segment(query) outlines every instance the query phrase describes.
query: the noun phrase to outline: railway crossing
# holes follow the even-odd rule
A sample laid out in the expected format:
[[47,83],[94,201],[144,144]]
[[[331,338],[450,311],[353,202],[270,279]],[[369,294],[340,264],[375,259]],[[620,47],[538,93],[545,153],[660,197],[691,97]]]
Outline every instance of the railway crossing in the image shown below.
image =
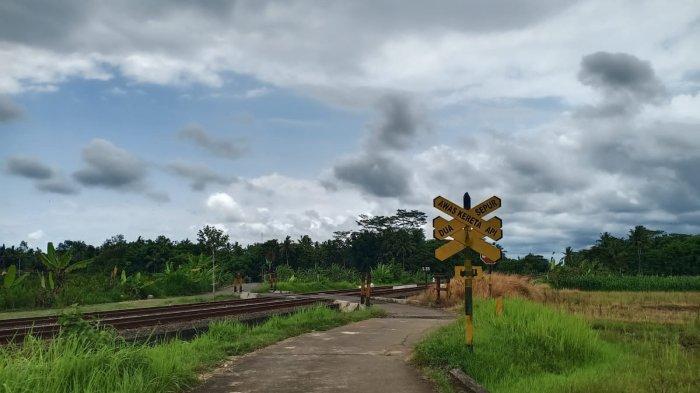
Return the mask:
[[[433,201],[433,206],[442,212],[451,216],[451,221],[439,216],[433,219],[433,238],[440,240],[451,238],[450,241],[435,250],[435,258],[444,261],[466,248],[470,248],[480,254],[483,260],[487,260],[491,263],[497,263],[502,257],[501,249],[487,242],[483,237],[488,237],[496,241],[503,237],[502,228],[502,220],[496,216],[484,221],[483,217],[493,212],[501,207],[501,198],[493,196],[472,207],[470,193],[465,193],[463,199],[463,207],[441,196],[437,196]],[[460,276],[464,277],[465,283],[465,340],[470,349],[473,348],[473,272],[471,260],[467,258],[463,268],[459,266],[455,268],[455,279]]]

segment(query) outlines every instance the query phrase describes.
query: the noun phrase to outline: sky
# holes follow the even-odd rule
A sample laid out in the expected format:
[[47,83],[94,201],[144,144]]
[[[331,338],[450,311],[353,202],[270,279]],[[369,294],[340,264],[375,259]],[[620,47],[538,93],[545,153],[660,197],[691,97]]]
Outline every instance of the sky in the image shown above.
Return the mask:
[[511,256],[532,252],[545,254],[592,245],[603,231],[624,237],[635,224],[675,233],[700,233],[700,4],[696,1],[355,1],[24,1],[1,0],[0,15],[0,243],[45,247],[46,241],[84,240],[95,245],[114,235],[192,239],[203,225],[216,225],[241,244],[308,233],[315,240],[329,239],[334,231],[354,229],[358,214],[387,215],[398,209],[417,209],[436,217],[431,200],[439,194],[458,203],[468,191],[474,204],[495,194],[502,198],[503,239],[499,242]]

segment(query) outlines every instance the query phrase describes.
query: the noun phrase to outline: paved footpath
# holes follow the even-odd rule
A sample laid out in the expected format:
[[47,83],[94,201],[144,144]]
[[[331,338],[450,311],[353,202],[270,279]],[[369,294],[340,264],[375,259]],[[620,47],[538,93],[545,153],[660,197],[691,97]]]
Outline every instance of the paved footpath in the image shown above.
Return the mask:
[[209,376],[195,393],[211,392],[357,392],[435,392],[432,384],[422,378],[418,370],[407,363],[413,346],[429,331],[451,321],[454,315],[438,310],[399,304],[383,304],[378,305],[388,311],[389,317],[366,320],[332,329],[324,332],[316,332],[290,338],[247,355],[232,358]]

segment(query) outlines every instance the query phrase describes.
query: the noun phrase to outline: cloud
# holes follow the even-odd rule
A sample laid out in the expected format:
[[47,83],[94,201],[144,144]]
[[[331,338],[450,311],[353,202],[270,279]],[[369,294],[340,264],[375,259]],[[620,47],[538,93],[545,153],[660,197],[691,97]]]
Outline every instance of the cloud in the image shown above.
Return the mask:
[[8,173],[18,176],[34,179],[50,179],[54,174],[54,170],[48,166],[42,163],[38,160],[30,157],[12,156],[6,162],[6,169]]
[[650,103],[658,103],[661,98],[665,97],[666,90],[661,81],[657,78],[649,61],[643,61],[632,55],[625,53],[596,52],[582,57],[581,68],[578,75],[578,80],[583,84],[603,92],[603,102],[595,108],[584,108],[583,114],[590,115],[608,116],[636,112],[641,104]]
[[379,116],[375,124],[371,125],[368,145],[379,150],[383,148],[401,150],[408,148],[415,138],[420,129],[425,127],[425,115],[408,96],[395,94],[389,94],[381,98],[378,103],[378,108]]
[[652,69],[650,62],[641,60],[632,55],[625,53],[596,52],[583,57],[581,63],[581,69],[578,77],[582,84],[601,89],[607,93],[616,93],[621,91],[634,96],[643,101],[652,100],[665,92],[664,88]]
[[240,222],[245,218],[242,210],[238,203],[229,195],[225,193],[216,193],[209,196],[206,201],[207,208],[221,216],[226,222]]
[[372,195],[382,197],[402,197],[410,193],[409,185],[410,173],[407,168],[401,165],[399,160],[385,156],[374,154],[361,154],[350,158],[342,160],[333,167],[333,173],[336,178],[342,181],[355,185],[365,192]]
[[36,241],[42,239],[44,236],[45,235],[43,230],[39,229],[28,234],[27,237],[29,240]]
[[7,159],[6,166],[6,170],[9,174],[33,180],[36,188],[43,192],[54,193],[66,195],[79,193],[77,187],[68,180],[58,171],[43,163],[36,158],[21,156],[12,156]]
[[6,97],[0,96],[0,123],[4,122],[8,122],[16,119],[22,116],[23,111],[20,107],[13,103],[10,99]]
[[108,189],[123,190],[140,193],[157,202],[164,202],[170,200],[166,193],[158,191],[153,191],[146,182],[146,177],[149,165],[145,162],[123,149],[116,146],[111,142],[103,139],[94,139],[82,150],[82,157],[86,167],[73,173],[73,178],[79,183],[87,187],[99,187]]
[[76,171],[73,176],[80,183],[85,186],[91,187],[95,186],[107,188],[140,189],[143,187],[143,182],[147,169],[146,163],[126,151],[103,139],[93,139],[83,150],[82,155],[83,161],[87,164],[86,168]]
[[[393,93],[382,97],[378,102],[377,106],[378,116],[370,126],[365,137],[363,150],[351,156],[338,160],[332,169],[332,174],[337,180],[356,186],[368,194],[380,197],[391,197],[404,198],[410,196],[411,192],[410,184],[411,174],[407,168],[402,162],[404,154],[396,154],[409,148],[416,138],[421,130],[425,129],[427,124],[425,114],[414,101],[405,95]],[[326,181],[333,188],[332,182]]]
[[167,168],[170,172],[187,179],[191,181],[190,185],[193,190],[198,191],[202,191],[210,184],[226,185],[237,179],[234,177],[227,177],[216,173],[206,166],[201,164],[193,164],[180,161],[167,164]]
[[[368,99],[392,90],[406,90],[420,94],[474,99],[562,96],[566,102],[584,102],[589,95],[572,77],[581,54],[601,50],[601,42],[610,51],[633,50],[662,63],[666,79],[679,80],[689,68],[697,67],[693,55],[698,36],[693,27],[699,12],[693,2],[676,3],[671,7],[659,0],[632,5],[628,2],[581,2],[546,0],[509,2],[493,1],[442,1],[438,6],[423,2],[348,2],[336,1],[242,2],[168,3],[110,2],[91,7],[71,0],[60,7],[20,0],[7,2],[0,17],[0,91],[9,92],[55,87],[72,78],[106,79],[120,76],[132,82],[177,85],[196,83],[214,87],[224,87],[231,74],[248,74],[267,85],[291,88],[348,105],[365,106]],[[580,23],[595,17],[598,23]]]
[[56,175],[51,178],[35,182],[35,185],[36,188],[41,191],[52,193],[67,195],[77,194],[79,191],[77,187],[68,179],[61,175]]
[[242,141],[236,141],[218,138],[211,135],[206,132],[198,125],[189,125],[180,131],[178,134],[182,139],[189,140],[193,142],[200,147],[205,149],[213,154],[223,158],[236,159],[242,156],[246,150]]

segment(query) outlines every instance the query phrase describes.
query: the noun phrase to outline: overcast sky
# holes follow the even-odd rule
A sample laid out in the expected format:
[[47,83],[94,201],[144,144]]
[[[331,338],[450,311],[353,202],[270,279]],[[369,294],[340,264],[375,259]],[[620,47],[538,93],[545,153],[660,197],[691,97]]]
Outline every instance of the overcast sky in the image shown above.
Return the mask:
[[354,220],[360,213],[389,214],[398,208],[423,210],[431,217],[438,214],[431,201],[438,194],[458,202],[467,190],[475,203],[494,195],[502,197],[503,245],[510,254],[545,253],[592,244],[603,230],[622,236],[634,225],[685,233],[700,233],[700,6],[697,1],[398,1],[204,1],[1,1],[0,8],[0,243],[45,246],[45,242],[79,238],[98,245],[109,236],[192,238],[204,224],[217,224],[241,243],[306,234],[321,241],[336,231],[354,228]]

